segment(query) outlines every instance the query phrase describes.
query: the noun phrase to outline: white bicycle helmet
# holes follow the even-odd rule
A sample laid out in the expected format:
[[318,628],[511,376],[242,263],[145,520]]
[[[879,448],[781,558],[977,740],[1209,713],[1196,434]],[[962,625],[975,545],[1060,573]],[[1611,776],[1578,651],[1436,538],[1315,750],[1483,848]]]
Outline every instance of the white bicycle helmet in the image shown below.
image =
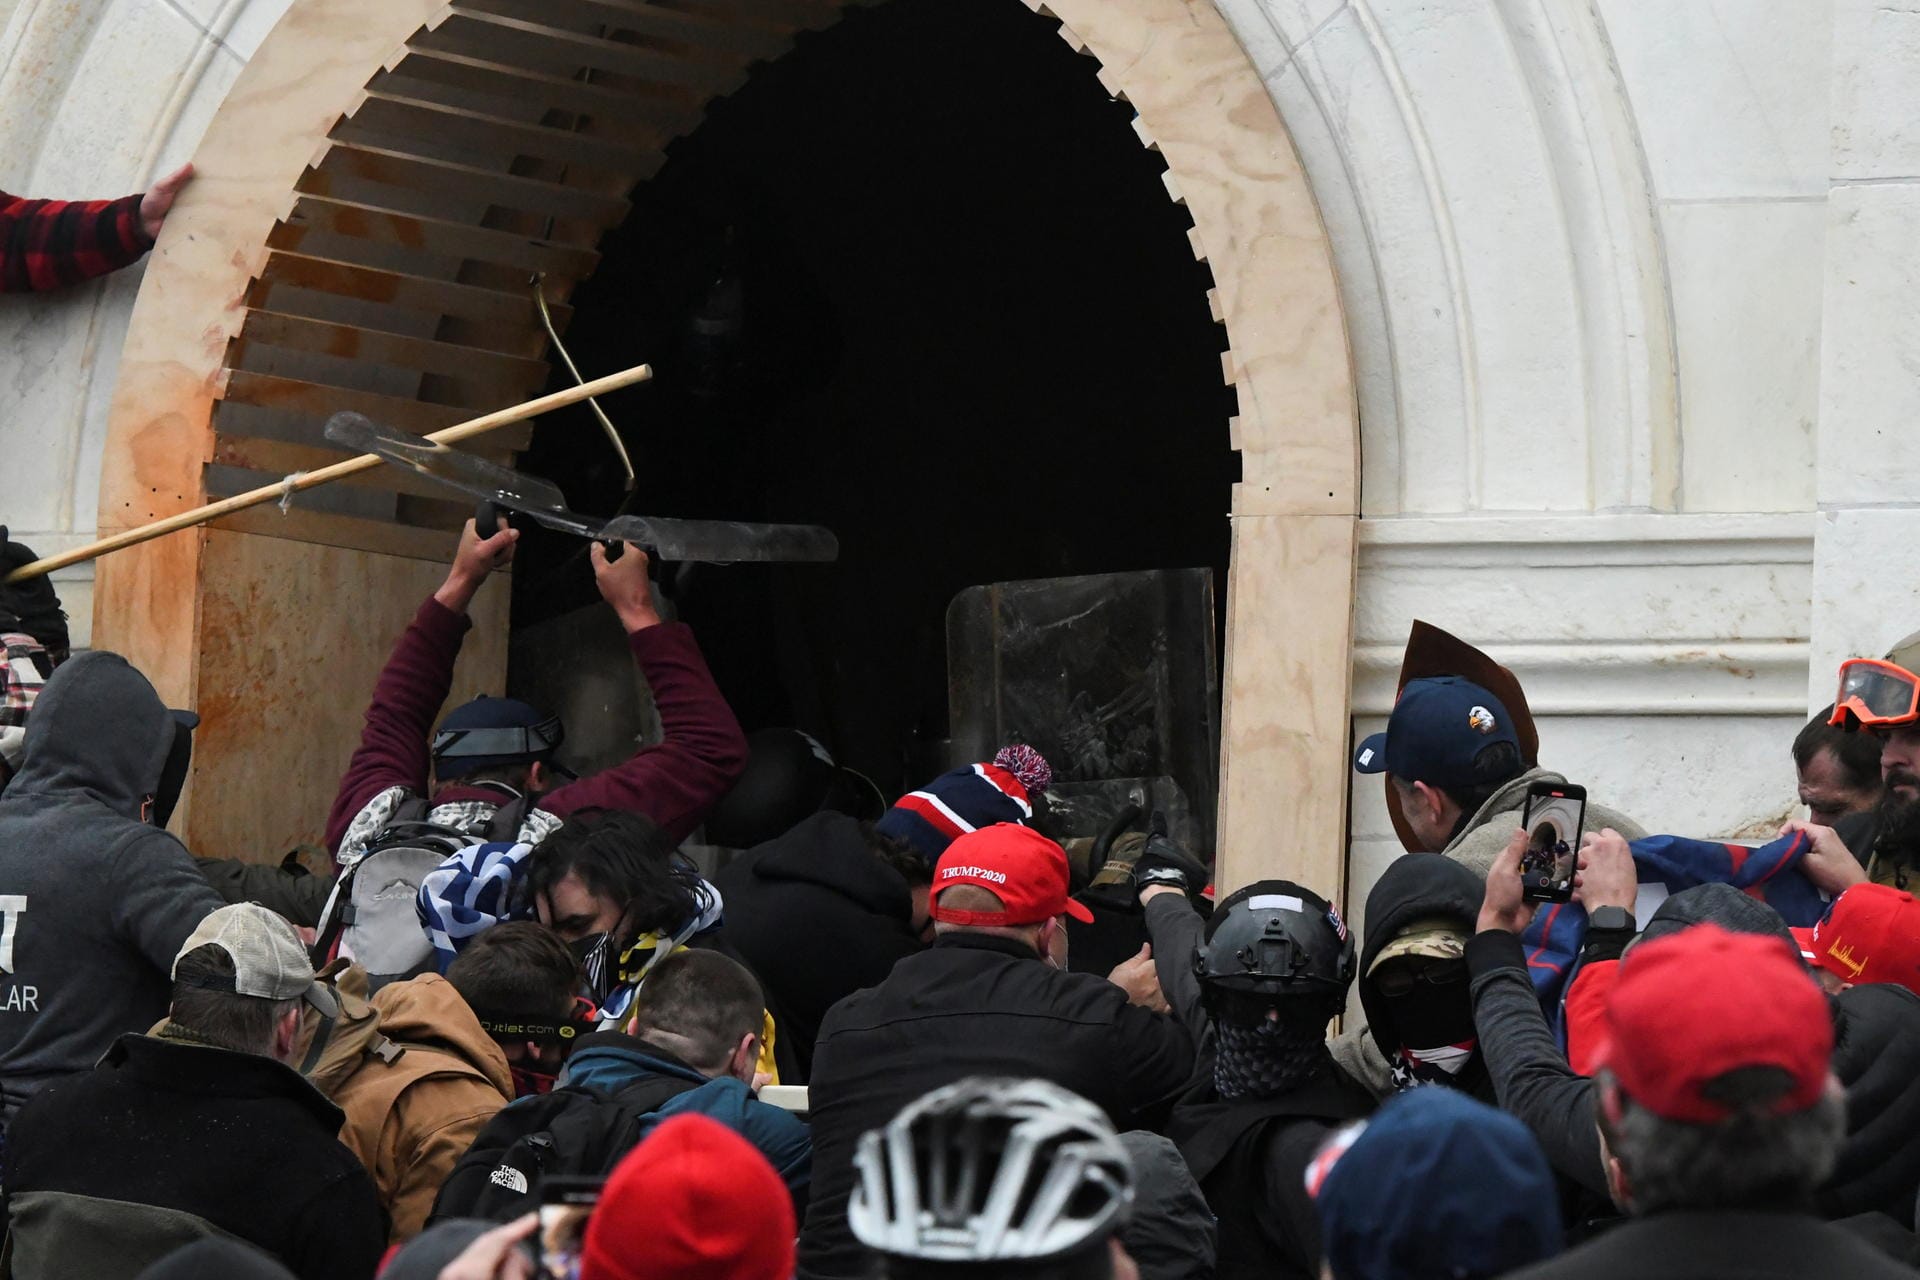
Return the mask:
[[904,1109],[884,1128],[863,1134],[855,1158],[856,1182],[848,1212],[850,1228],[863,1245],[883,1253],[935,1262],[1029,1261],[1057,1257],[1103,1241],[1118,1231],[1134,1195],[1131,1161],[1102,1110],[1066,1089],[1042,1080],[975,1077],[935,1091]]

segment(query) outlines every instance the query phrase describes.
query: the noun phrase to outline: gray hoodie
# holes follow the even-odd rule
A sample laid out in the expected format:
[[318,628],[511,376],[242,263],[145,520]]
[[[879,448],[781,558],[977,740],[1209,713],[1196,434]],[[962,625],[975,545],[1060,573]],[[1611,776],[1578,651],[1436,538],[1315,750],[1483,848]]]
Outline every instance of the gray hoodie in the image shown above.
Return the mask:
[[40,694],[26,728],[24,764],[0,798],[0,1116],[9,1119],[29,1095],[51,1079],[87,1071],[122,1032],[143,1031],[165,1016],[169,1003],[171,965],[180,946],[205,915],[222,905],[178,839],[142,821],[143,808],[157,786],[175,734],[169,713],[148,680],[117,654],[94,652],[78,655],[57,669]]

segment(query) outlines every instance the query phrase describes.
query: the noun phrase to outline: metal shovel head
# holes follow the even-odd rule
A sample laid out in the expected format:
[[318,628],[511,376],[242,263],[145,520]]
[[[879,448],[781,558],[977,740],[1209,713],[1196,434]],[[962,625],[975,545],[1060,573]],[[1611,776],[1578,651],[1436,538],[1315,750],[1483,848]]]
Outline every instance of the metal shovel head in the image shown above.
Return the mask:
[[565,512],[565,499],[560,489],[549,481],[504,467],[479,457],[406,432],[377,424],[356,412],[340,412],[330,417],[324,428],[326,439],[359,452],[373,454],[387,461],[463,491],[478,500],[484,499],[515,510],[531,512],[540,510]]

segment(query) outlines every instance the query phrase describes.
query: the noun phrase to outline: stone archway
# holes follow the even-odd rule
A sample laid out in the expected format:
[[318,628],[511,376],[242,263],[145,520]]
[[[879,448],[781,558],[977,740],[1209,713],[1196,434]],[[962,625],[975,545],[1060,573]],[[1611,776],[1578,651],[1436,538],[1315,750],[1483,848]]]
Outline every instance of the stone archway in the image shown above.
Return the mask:
[[[202,176],[168,224],[136,304],[113,406],[102,480],[101,531],[126,529],[230,489],[325,461],[317,426],[329,411],[350,406],[423,431],[534,393],[546,378],[545,341],[526,282],[541,272],[562,324],[566,292],[593,269],[598,238],[625,213],[625,193],[661,163],[661,148],[798,32],[838,20],[833,0],[456,0],[297,0],[242,73],[195,156]],[[1101,84],[1136,108],[1141,139],[1165,158],[1167,191],[1192,214],[1194,252],[1208,261],[1240,413],[1230,427],[1244,476],[1234,495],[1221,776],[1223,884],[1275,871],[1330,887],[1343,882],[1348,696],[1358,458],[1354,387],[1326,235],[1283,123],[1244,52],[1207,0],[1028,0],[1096,61]],[[311,833],[357,730],[358,704],[393,636],[437,577],[460,512],[383,473],[312,508],[262,509],[102,561],[96,594],[95,643],[132,655],[172,700],[198,707],[206,721],[184,821],[189,842],[204,852],[261,856]],[[459,684],[498,685],[504,664],[504,594],[482,595]]]

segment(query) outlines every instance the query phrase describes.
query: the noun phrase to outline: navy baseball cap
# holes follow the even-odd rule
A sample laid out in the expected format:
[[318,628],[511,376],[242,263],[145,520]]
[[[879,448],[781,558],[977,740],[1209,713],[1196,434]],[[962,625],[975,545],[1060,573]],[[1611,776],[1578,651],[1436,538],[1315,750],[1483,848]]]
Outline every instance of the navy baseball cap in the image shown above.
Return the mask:
[[1366,737],[1355,754],[1355,768],[1366,775],[1386,772],[1401,778],[1443,787],[1469,787],[1474,784],[1473,764],[1485,748],[1501,742],[1520,750],[1514,724],[1504,704],[1486,688],[1460,677],[1445,676],[1409,680],[1398,698],[1385,732]]
[[1306,1179],[1321,1220],[1324,1257],[1335,1280],[1450,1280],[1499,1276],[1557,1254],[1565,1242],[1553,1173],[1536,1140],[1520,1121],[1455,1089],[1430,1085],[1390,1097],[1371,1119],[1336,1135],[1309,1166]]
[[554,751],[564,740],[564,730],[559,717],[519,700],[481,695],[446,714],[430,746],[437,777],[446,782],[486,769],[534,761],[551,762]]

